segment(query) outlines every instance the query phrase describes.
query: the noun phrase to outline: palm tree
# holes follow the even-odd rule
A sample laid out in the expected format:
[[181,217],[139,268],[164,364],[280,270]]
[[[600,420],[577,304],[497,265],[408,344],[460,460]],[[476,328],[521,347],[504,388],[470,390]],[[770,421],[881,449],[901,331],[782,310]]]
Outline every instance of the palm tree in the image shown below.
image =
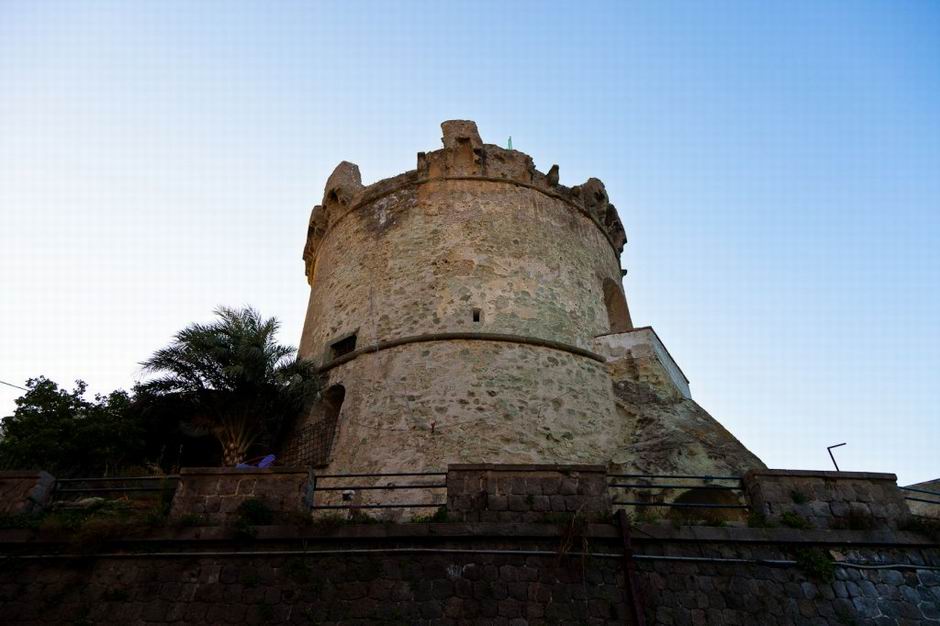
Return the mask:
[[276,343],[279,321],[275,318],[265,319],[252,307],[238,309],[220,307],[215,312],[219,319],[209,324],[192,324],[176,334],[171,344],[157,351],[142,364],[144,372],[157,376],[142,385],[142,390],[156,400],[184,407],[184,419],[189,429],[211,434],[221,443],[223,463],[228,466],[242,462],[252,445],[271,446],[276,442],[284,426],[319,393],[319,381],[312,363],[298,359],[294,348]]

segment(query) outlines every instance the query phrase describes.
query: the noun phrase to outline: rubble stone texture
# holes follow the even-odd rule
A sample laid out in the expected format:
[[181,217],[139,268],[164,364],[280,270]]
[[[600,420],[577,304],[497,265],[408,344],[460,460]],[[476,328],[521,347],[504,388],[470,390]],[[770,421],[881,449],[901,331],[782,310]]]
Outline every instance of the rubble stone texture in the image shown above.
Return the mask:
[[290,512],[303,512],[309,509],[310,483],[307,471],[283,469],[183,468],[170,512],[171,518],[176,520],[193,516],[213,524],[232,524],[239,518],[239,507],[247,500],[257,500],[263,503],[267,509],[279,515]]
[[[315,406],[296,426],[284,447],[283,463],[324,467],[330,472],[379,472],[441,470],[451,463],[540,463],[617,465],[649,471],[742,471],[764,465],[692,400],[675,385],[678,367],[665,351],[651,348],[643,329],[634,329],[621,282],[620,254],[627,239],[621,221],[601,181],[593,177],[577,187],[560,186],[558,165],[540,173],[528,154],[483,143],[473,121],[455,120],[442,123],[444,149],[418,154],[417,169],[364,187],[356,165],[343,161],[327,180],[322,203],[312,211],[303,256],[311,292],[299,353],[321,365],[330,386],[343,389],[338,417]],[[335,421],[335,433],[324,451],[301,451],[295,441],[304,438],[329,419]],[[636,342],[616,340],[637,331]]]
[[605,519],[611,513],[607,491],[606,467],[600,466],[451,465],[447,473],[447,516],[456,520],[472,522],[539,522],[554,514],[578,514],[589,520]]
[[762,515],[770,523],[779,523],[810,528],[829,528],[863,530],[871,528],[897,528],[904,525],[910,515],[902,493],[897,487],[895,474],[786,470],[756,470],[748,473],[744,480],[752,510]]
[[920,491],[908,491],[904,494],[907,499],[907,504],[912,514],[924,517],[931,517],[935,519],[940,519],[940,479],[909,485],[909,487]]

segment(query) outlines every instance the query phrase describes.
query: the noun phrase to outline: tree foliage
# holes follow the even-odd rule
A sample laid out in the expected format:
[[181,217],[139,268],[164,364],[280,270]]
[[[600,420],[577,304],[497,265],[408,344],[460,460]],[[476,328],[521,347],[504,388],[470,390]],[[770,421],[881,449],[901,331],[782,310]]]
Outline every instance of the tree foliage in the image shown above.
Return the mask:
[[284,426],[320,391],[315,369],[310,363],[298,359],[293,348],[278,344],[275,338],[280,325],[276,318],[264,318],[251,307],[239,309],[220,307],[216,312],[218,319],[210,324],[193,324],[180,331],[169,345],[159,350],[142,364],[145,371],[156,377],[141,386],[140,392],[148,395],[156,405],[166,402],[175,403],[193,433],[208,432],[222,445],[223,464],[232,465],[243,460],[251,449],[268,450],[279,440]]
[[142,461],[146,448],[146,427],[138,412],[132,409],[132,400],[130,394],[119,390],[106,395],[96,395],[93,400],[86,399],[86,384],[79,380],[71,391],[59,387],[55,382],[41,376],[27,381],[27,392],[17,400],[15,412],[0,423],[0,467],[22,469],[43,469],[59,476],[82,474],[102,474]]
[[44,469],[59,477],[105,475],[130,472],[172,471],[183,465],[236,464],[252,451],[263,454],[275,448],[286,425],[319,391],[315,367],[296,358],[294,349],[276,343],[278,320],[262,318],[256,310],[220,308],[215,323],[191,325],[177,333],[170,345],[157,351],[144,364],[144,371],[155,376],[128,393],[121,390],[87,399],[85,382],[77,381],[71,391],[42,376],[28,380],[26,393],[16,401],[15,413],[0,422],[0,469]]

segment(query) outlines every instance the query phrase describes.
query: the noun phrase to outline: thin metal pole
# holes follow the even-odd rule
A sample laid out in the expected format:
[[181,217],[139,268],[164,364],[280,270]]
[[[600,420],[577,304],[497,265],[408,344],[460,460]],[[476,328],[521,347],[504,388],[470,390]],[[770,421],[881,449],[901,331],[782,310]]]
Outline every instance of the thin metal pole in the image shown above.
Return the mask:
[[642,603],[642,597],[637,582],[637,576],[629,526],[629,521],[624,510],[620,509],[617,514],[623,547],[623,555],[624,575],[630,607],[629,609],[633,619],[634,626],[645,626],[645,615]]
[[837,472],[841,471],[838,466],[836,462],[833,454],[831,449],[838,447],[844,446],[847,444],[844,442],[839,444],[835,444],[826,448],[828,452]]

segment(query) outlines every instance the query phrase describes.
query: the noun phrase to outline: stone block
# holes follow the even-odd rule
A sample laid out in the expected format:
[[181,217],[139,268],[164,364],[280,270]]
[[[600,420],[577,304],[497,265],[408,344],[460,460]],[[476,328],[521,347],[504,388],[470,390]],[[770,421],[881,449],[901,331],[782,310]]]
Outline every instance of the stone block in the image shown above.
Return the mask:
[[[790,470],[753,470],[745,475],[743,483],[750,499],[752,508],[763,512],[771,522],[779,523],[782,515],[791,512],[812,520],[815,526],[822,528],[844,527],[848,518],[870,520],[873,529],[884,528],[895,529],[908,515],[901,493],[896,487],[896,477],[892,474]],[[802,498],[810,498],[810,502],[803,502]],[[801,494],[799,499],[793,494]]]
[[185,468],[181,471],[179,483],[171,508],[171,518],[177,519],[190,514],[204,514],[211,523],[231,523],[236,519],[240,505],[247,499],[257,497],[253,494],[264,494],[264,500],[277,518],[281,514],[307,510],[303,495],[308,489],[309,474],[304,470],[280,468],[243,470],[232,468]]
[[530,510],[531,506],[527,500],[529,498],[524,495],[509,495],[509,510],[515,512],[525,512]]
[[0,513],[13,514],[41,512],[49,502],[55,483],[54,477],[45,471],[2,471],[0,475]]
[[[450,466],[447,475],[447,481],[449,511],[459,519],[468,520],[471,511],[484,509],[501,513],[500,518],[509,521],[538,521],[547,512],[606,511],[610,508],[606,493],[606,472],[603,467],[591,466],[513,465],[475,465],[470,466]],[[488,485],[491,491],[484,500],[476,501],[465,498],[468,482],[465,476],[480,472],[482,467],[481,481]]]
[[509,496],[505,495],[493,495],[491,494],[487,496],[487,509],[493,511],[504,511],[509,509]]

